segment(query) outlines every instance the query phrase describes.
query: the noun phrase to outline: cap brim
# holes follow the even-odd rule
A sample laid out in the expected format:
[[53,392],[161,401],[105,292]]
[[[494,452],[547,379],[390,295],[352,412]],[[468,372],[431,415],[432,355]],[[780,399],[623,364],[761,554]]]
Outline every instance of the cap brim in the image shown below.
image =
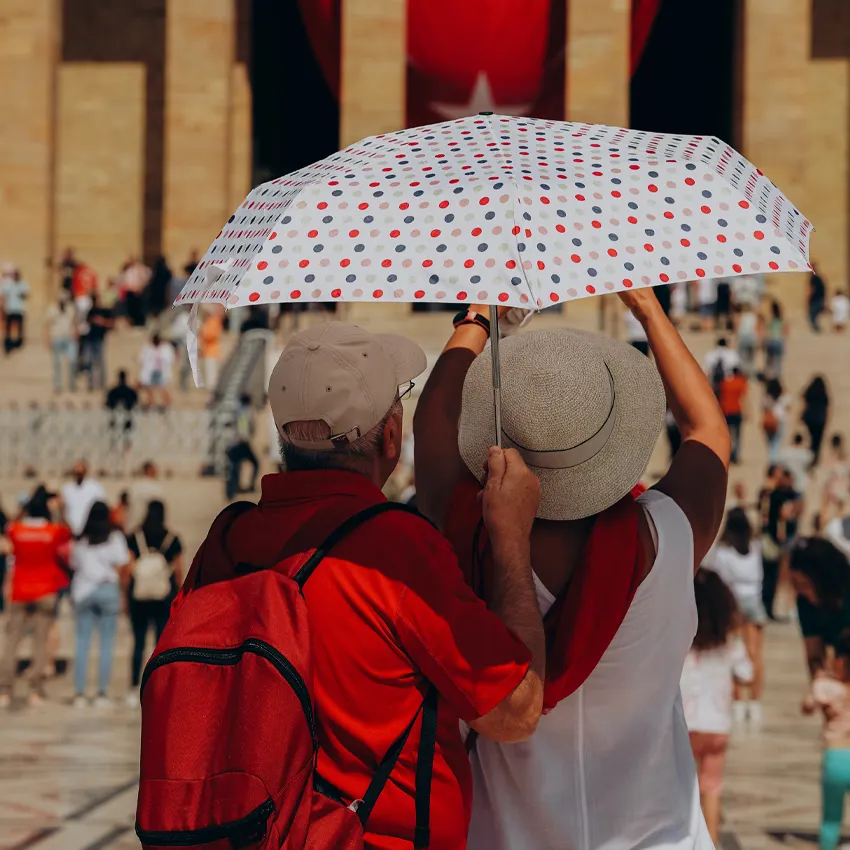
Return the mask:
[[419,345],[402,336],[394,334],[375,334],[396,369],[396,381],[399,385],[412,380],[424,372],[427,367],[427,357]]

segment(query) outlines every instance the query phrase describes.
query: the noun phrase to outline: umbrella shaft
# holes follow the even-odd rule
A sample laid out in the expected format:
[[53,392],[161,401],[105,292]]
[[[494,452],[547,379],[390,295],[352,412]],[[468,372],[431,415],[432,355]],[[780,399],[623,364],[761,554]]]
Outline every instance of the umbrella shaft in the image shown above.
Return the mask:
[[491,350],[494,408],[495,432],[496,437],[495,442],[497,446],[502,447],[501,410],[501,382],[499,348],[499,324],[498,307],[490,304]]

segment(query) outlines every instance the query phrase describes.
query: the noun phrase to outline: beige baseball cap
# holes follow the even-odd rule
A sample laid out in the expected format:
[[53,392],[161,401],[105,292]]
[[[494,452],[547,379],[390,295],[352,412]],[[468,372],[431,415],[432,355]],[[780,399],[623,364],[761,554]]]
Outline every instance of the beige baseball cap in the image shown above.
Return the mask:
[[356,326],[339,322],[328,322],[295,334],[290,338],[271,375],[268,394],[272,413],[279,432],[290,422],[323,420],[330,427],[331,439],[313,442],[293,441],[294,446],[310,450],[331,450],[341,447],[367,433],[381,421],[396,399],[400,386],[421,374],[427,366],[425,354],[418,345],[399,335],[370,333]]

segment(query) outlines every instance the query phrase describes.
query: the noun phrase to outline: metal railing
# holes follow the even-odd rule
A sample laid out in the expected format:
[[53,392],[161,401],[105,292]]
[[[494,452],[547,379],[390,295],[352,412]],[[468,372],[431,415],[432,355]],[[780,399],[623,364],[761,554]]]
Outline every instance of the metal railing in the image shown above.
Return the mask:
[[19,408],[12,406],[0,408],[0,478],[17,478],[27,476],[56,476],[65,474],[78,459],[84,459],[100,475],[124,476],[131,473],[147,460],[153,460],[174,474],[199,475],[204,470],[224,474],[226,460],[225,452],[232,439],[234,424],[232,412],[223,410],[115,411],[104,409],[60,409],[54,405]]

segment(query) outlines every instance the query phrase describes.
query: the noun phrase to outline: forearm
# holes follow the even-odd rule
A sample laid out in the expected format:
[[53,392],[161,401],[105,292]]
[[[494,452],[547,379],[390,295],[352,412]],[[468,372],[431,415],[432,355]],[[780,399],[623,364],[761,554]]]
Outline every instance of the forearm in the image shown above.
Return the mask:
[[493,541],[494,573],[494,583],[491,601],[491,608],[508,628],[522,640],[532,655],[531,669],[542,681],[545,677],[546,655],[545,634],[532,576],[530,557],[530,544],[526,541],[522,544],[500,545]]
[[[638,318],[645,329],[660,374],[663,381],[669,406],[683,439],[698,439],[705,442],[728,463],[729,445],[728,429],[722,412],[707,378],[675,328],[666,316],[657,300],[648,301]],[[725,448],[726,458],[722,457]]]

